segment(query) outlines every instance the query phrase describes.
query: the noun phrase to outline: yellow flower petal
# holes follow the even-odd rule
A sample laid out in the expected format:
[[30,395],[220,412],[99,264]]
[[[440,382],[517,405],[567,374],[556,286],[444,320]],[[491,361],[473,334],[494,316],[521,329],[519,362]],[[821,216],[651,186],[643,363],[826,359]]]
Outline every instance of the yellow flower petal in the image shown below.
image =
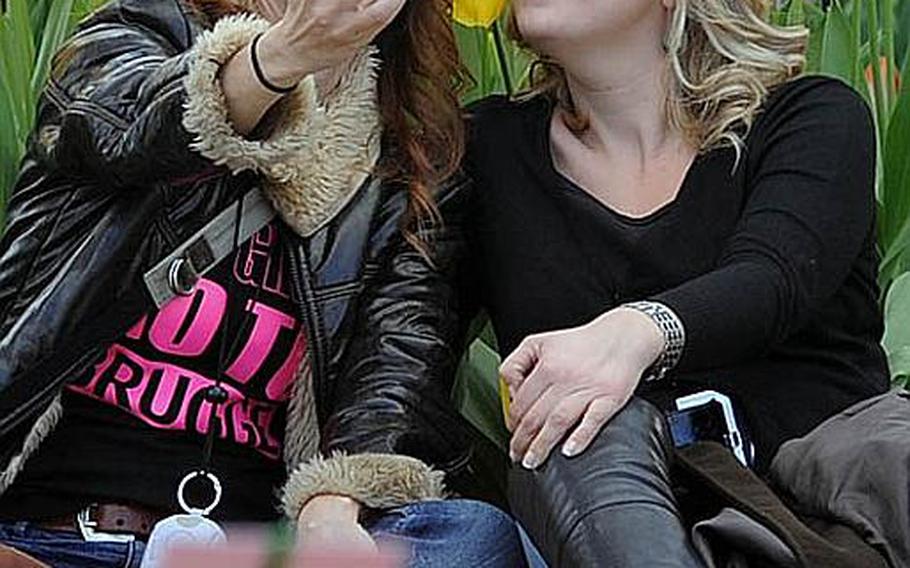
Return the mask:
[[500,17],[506,6],[508,0],[453,0],[453,9],[454,19],[461,24],[470,27],[489,27]]
[[504,417],[508,417],[510,410],[510,404],[511,402],[509,389],[503,377],[501,375],[499,378],[499,390],[502,406],[503,413]]

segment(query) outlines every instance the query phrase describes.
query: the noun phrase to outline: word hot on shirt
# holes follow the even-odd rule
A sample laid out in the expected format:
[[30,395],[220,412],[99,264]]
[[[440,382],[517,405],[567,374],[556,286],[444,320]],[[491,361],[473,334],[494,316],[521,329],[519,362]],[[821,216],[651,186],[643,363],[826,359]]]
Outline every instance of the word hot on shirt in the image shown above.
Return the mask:
[[[226,404],[216,406],[216,434],[222,439],[253,448],[271,459],[280,458],[284,412],[296,374],[306,353],[306,337],[291,300],[286,271],[286,256],[279,253],[278,230],[270,224],[241,246],[236,254],[222,261],[197,284],[192,295],[175,298],[156,313],[146,314],[83,376],[70,383],[69,390],[122,409],[153,428],[207,434],[214,405],[205,400],[205,390],[216,383],[218,368],[223,369],[222,385],[230,395]],[[219,368],[222,339],[231,350]]]

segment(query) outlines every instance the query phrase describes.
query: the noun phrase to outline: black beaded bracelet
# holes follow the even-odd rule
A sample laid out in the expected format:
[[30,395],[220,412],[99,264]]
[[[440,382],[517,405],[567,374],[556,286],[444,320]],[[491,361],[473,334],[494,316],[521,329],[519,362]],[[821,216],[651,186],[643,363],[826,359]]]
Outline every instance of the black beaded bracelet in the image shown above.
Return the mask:
[[262,86],[273,93],[284,95],[291,93],[297,88],[297,85],[286,87],[280,87],[272,83],[265,77],[259,61],[257,50],[258,44],[263,34],[259,33],[252,41],[250,50],[252,66],[257,79]]

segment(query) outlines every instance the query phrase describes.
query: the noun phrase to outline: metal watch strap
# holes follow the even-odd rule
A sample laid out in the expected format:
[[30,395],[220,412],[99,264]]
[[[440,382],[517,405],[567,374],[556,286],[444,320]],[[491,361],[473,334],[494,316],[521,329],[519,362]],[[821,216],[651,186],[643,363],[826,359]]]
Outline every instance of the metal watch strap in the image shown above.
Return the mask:
[[645,381],[657,381],[663,379],[669,371],[675,367],[681,358],[685,344],[685,329],[682,322],[673,310],[661,303],[652,301],[640,301],[624,304],[623,307],[635,310],[648,316],[661,331],[664,339],[664,348],[655,362],[642,376]]

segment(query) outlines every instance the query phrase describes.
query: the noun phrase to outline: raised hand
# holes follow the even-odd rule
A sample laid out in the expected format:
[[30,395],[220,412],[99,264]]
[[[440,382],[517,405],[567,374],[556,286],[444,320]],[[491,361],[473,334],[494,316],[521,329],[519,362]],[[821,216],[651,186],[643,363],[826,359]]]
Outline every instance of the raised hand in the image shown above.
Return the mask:
[[306,75],[339,65],[352,58],[357,52],[370,43],[391,23],[403,8],[407,0],[288,0],[283,17],[264,36],[261,44],[264,70],[277,80],[283,79],[288,83],[297,82]]
[[[349,61],[395,19],[408,0],[288,0],[282,8],[280,0],[260,0],[261,15],[273,23],[257,44],[256,56],[263,74],[270,84],[282,88],[293,87],[309,75],[331,70]],[[247,46],[232,58],[224,67],[221,78],[229,112],[229,118],[235,130],[243,135],[252,131],[270,107],[279,99],[281,95],[265,88],[253,73],[250,63],[251,49]]]

